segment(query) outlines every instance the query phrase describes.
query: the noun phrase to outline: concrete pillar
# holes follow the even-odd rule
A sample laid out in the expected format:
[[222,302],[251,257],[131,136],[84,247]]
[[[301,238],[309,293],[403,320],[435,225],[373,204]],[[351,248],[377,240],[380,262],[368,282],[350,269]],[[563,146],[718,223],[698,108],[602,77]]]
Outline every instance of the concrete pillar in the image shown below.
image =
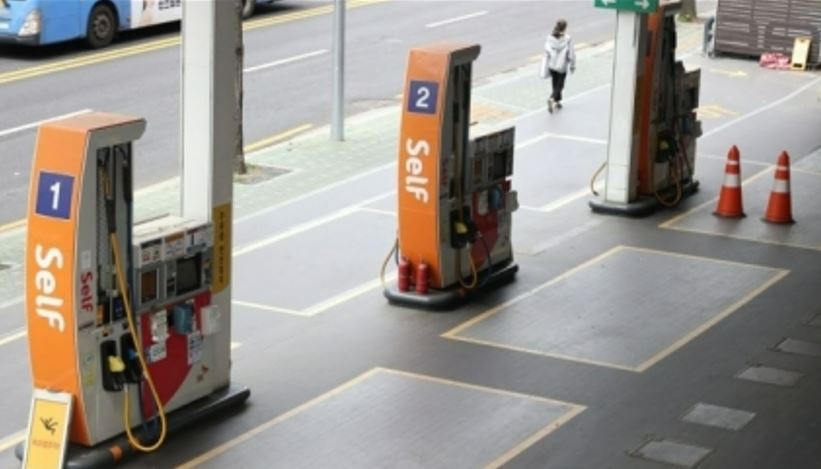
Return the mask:
[[236,89],[236,69],[239,59],[237,51],[241,44],[237,44],[238,30],[241,26],[237,11],[239,0],[184,0],[182,28],[182,113],[181,159],[182,195],[181,213],[184,218],[198,220],[211,220],[213,209],[232,202],[232,166],[240,116],[234,115],[238,96]]
[[634,142],[638,137],[635,121],[635,105],[637,94],[637,80],[639,65],[639,56],[641,49],[640,38],[645,37],[642,30],[644,23],[640,15],[629,11],[617,11],[617,18],[610,111],[609,135],[607,155],[608,161],[605,186],[605,203],[614,204],[626,204],[636,199],[638,186],[638,156]]
[[189,220],[213,222],[214,250],[212,265],[212,303],[220,312],[220,331],[213,338],[215,344],[211,361],[213,368],[206,379],[211,380],[214,388],[228,384],[230,377],[231,295],[233,162],[242,116],[236,112],[238,98],[237,67],[239,67],[241,40],[240,0],[184,0],[182,28],[182,101],[181,216]]

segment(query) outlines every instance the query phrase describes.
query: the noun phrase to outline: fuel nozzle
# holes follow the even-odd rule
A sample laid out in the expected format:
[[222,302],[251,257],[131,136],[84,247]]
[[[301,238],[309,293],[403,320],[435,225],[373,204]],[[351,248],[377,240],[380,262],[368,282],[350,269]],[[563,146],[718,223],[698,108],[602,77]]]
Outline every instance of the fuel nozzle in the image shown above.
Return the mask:
[[462,249],[475,242],[476,238],[477,228],[470,215],[469,207],[465,207],[460,217],[458,212],[451,213],[451,246],[455,249]]

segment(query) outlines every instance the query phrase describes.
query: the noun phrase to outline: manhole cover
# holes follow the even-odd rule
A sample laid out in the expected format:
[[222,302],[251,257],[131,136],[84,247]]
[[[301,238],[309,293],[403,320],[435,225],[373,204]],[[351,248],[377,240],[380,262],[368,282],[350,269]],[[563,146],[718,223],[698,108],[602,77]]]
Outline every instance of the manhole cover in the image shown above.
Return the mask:
[[249,164],[247,167],[247,173],[243,175],[235,175],[235,182],[245,185],[253,185],[268,181],[277,177],[290,173],[292,170],[277,167],[260,165],[253,165]]

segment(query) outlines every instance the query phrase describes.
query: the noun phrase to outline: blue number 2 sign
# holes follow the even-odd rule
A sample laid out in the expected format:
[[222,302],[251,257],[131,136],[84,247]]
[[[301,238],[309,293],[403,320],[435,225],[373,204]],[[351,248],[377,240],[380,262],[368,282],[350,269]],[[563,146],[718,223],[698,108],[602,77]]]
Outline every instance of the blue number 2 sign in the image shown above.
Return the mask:
[[411,81],[407,106],[409,112],[428,114],[436,114],[437,110],[439,84],[435,82],[421,81]]
[[54,218],[69,219],[71,214],[71,205],[72,199],[74,178],[70,176],[46,172],[41,172],[39,176],[37,197],[36,202],[36,214]]

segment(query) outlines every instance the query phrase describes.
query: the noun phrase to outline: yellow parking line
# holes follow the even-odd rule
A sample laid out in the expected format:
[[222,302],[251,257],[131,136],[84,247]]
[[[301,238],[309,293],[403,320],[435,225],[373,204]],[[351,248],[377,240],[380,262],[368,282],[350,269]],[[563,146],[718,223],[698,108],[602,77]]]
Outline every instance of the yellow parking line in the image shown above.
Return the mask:
[[[81,67],[167,48],[179,45],[181,41],[180,36],[169,38],[161,39],[141,44],[103,51],[75,58],[62,60],[0,74],[0,84],[4,84],[73,69]],[[304,11],[280,15],[270,18],[262,18],[246,22],[243,26],[243,31],[249,31],[261,28],[295,21],[328,14],[333,11],[333,6],[323,6],[309,9]],[[353,0],[348,2],[347,9],[352,9],[384,2],[389,0]]]
[[562,426],[587,409],[584,405],[500,389],[387,368],[375,367],[352,379],[314,398],[247,431],[176,467],[176,469],[192,469],[206,463],[283,422],[332,398],[336,397],[358,385],[379,374],[385,374],[452,387],[555,405],[565,406],[567,410],[544,427],[484,467],[493,468],[502,466],[534,444]]

